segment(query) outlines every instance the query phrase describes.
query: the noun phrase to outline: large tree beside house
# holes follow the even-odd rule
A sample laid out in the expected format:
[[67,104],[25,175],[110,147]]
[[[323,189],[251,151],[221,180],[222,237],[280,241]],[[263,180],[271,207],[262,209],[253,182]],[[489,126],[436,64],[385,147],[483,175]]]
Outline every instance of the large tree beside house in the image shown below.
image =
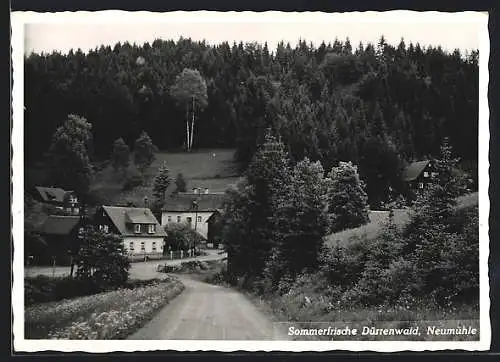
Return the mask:
[[165,194],[171,182],[170,173],[166,163],[164,162],[159,168],[155,177],[153,185],[154,207],[155,210],[161,210],[165,202]]
[[246,173],[246,181],[239,184],[237,190],[229,191],[229,201],[226,205],[223,234],[228,253],[228,269],[231,273],[243,275],[253,278],[262,276],[276,243],[281,237],[280,230],[275,228],[276,222],[274,218],[280,208],[287,203],[288,192],[291,181],[290,161],[282,142],[272,135],[271,130],[267,130],[265,139],[256,154]]
[[290,186],[282,188],[280,206],[273,217],[275,233],[274,241],[275,245],[271,259],[267,264],[266,272],[274,283],[273,287],[278,287],[280,280],[285,277],[294,279],[300,272],[311,272],[317,269],[319,257],[324,245],[323,239],[328,230],[327,199],[327,183],[324,177],[324,170],[319,162],[312,162],[307,158],[294,165]]
[[130,265],[124,245],[123,239],[120,235],[108,233],[101,230],[95,230],[91,227],[87,227],[82,234],[82,241],[78,253],[76,278],[91,281],[100,287],[121,286],[128,280]]
[[92,174],[92,167],[90,158],[92,141],[91,124],[84,118],[70,113],[65,123],[58,128],[52,137],[52,143],[47,155],[50,174],[50,179],[53,184],[66,189],[73,190],[80,199],[84,198],[88,192]]

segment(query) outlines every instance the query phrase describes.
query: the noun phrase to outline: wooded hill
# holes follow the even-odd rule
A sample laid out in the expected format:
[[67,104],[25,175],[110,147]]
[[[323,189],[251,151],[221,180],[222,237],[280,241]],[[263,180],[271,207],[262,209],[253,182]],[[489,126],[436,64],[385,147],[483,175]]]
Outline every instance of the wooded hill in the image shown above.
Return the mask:
[[237,148],[236,157],[243,167],[247,165],[267,128],[271,126],[281,138],[293,158],[298,161],[305,156],[321,162],[326,171],[341,161],[351,161],[359,167],[360,176],[366,184],[370,204],[377,204],[388,199],[390,189],[400,188],[400,172],[404,162],[437,155],[443,137],[449,137],[453,152],[462,159],[462,166],[477,178],[478,80],[478,50],[463,55],[457,50],[450,54],[437,47],[422,47],[418,44],[407,44],[402,40],[398,46],[389,45],[382,36],[378,44],[361,44],[353,48],[348,39],[314,47],[302,39],[295,48],[281,42],[273,53],[265,44],[222,43],[214,46],[188,39],[170,40],[155,40],[152,44],[134,45],[127,43],[97,48],[86,54],[79,50],[68,53],[32,54],[25,58],[25,155],[27,164],[41,161],[51,142],[51,136],[70,114],[83,115],[92,125],[93,143],[92,160],[108,159],[114,142],[120,136],[131,146],[142,131],[146,131],[159,149],[176,149],[186,146],[186,109],[173,97],[172,88],[178,75],[186,68],[198,70],[207,83],[207,106],[197,111],[193,148],[217,147]]

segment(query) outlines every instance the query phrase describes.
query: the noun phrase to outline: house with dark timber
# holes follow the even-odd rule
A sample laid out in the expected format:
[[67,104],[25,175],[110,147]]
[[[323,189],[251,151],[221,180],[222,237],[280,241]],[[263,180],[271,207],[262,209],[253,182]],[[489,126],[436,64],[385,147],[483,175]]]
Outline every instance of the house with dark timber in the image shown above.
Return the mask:
[[32,192],[35,199],[38,201],[55,207],[66,212],[71,215],[79,215],[79,203],[78,199],[76,195],[73,191],[69,190],[65,190],[61,188],[55,187],[49,187],[35,186],[33,192]]
[[433,161],[429,160],[426,160],[409,163],[404,169],[402,173],[402,179],[406,184],[408,189],[411,191],[417,192],[424,189],[431,183],[433,183],[438,175],[438,173],[435,168]]

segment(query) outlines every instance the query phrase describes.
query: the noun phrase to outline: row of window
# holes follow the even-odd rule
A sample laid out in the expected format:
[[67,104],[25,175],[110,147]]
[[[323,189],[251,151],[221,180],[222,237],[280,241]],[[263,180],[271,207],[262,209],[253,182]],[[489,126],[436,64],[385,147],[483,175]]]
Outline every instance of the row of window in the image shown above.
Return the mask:
[[[135,247],[134,244],[133,240],[132,242],[129,242],[129,251],[133,252]],[[140,243],[140,251],[144,252],[145,250],[145,243],[146,242],[142,241]],[[157,244],[156,242],[152,242],[152,250],[153,252],[157,251]]]
[[432,172],[430,173],[426,171],[424,171],[424,177],[426,178],[430,176],[432,178],[436,177],[439,174],[436,172]]
[[[187,223],[192,223],[192,217],[186,217],[186,219]],[[169,215],[167,218],[167,222],[170,223],[172,222],[172,216]],[[201,223],[202,221],[202,216],[198,216],[197,218],[197,222]],[[182,220],[181,216],[177,216],[177,221],[179,224]]]
[[[156,225],[152,224],[149,224],[148,227],[148,233],[153,234],[156,232]],[[139,224],[135,224],[134,227],[134,232],[137,233],[141,233],[142,231],[142,226],[144,225]]]
[[[152,224],[149,224],[147,230],[149,234],[154,234],[156,231],[156,225]],[[141,233],[143,229],[141,228],[146,225],[136,224],[134,226],[134,232],[137,233]],[[109,226],[107,225],[99,225],[99,231],[101,231],[107,233],[109,232]]]

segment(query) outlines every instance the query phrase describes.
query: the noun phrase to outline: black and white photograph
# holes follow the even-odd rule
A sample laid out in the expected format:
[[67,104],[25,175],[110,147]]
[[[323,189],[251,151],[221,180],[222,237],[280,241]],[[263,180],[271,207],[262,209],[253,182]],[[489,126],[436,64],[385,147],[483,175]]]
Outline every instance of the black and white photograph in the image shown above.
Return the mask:
[[488,14],[479,12],[450,13],[405,11],[340,13],[167,12],[163,13],[107,11],[63,13],[12,12],[13,90],[13,330],[16,351],[84,351],[93,352],[166,350],[265,351],[319,351],[488,350],[491,338],[488,269],[489,244],[488,149]]

